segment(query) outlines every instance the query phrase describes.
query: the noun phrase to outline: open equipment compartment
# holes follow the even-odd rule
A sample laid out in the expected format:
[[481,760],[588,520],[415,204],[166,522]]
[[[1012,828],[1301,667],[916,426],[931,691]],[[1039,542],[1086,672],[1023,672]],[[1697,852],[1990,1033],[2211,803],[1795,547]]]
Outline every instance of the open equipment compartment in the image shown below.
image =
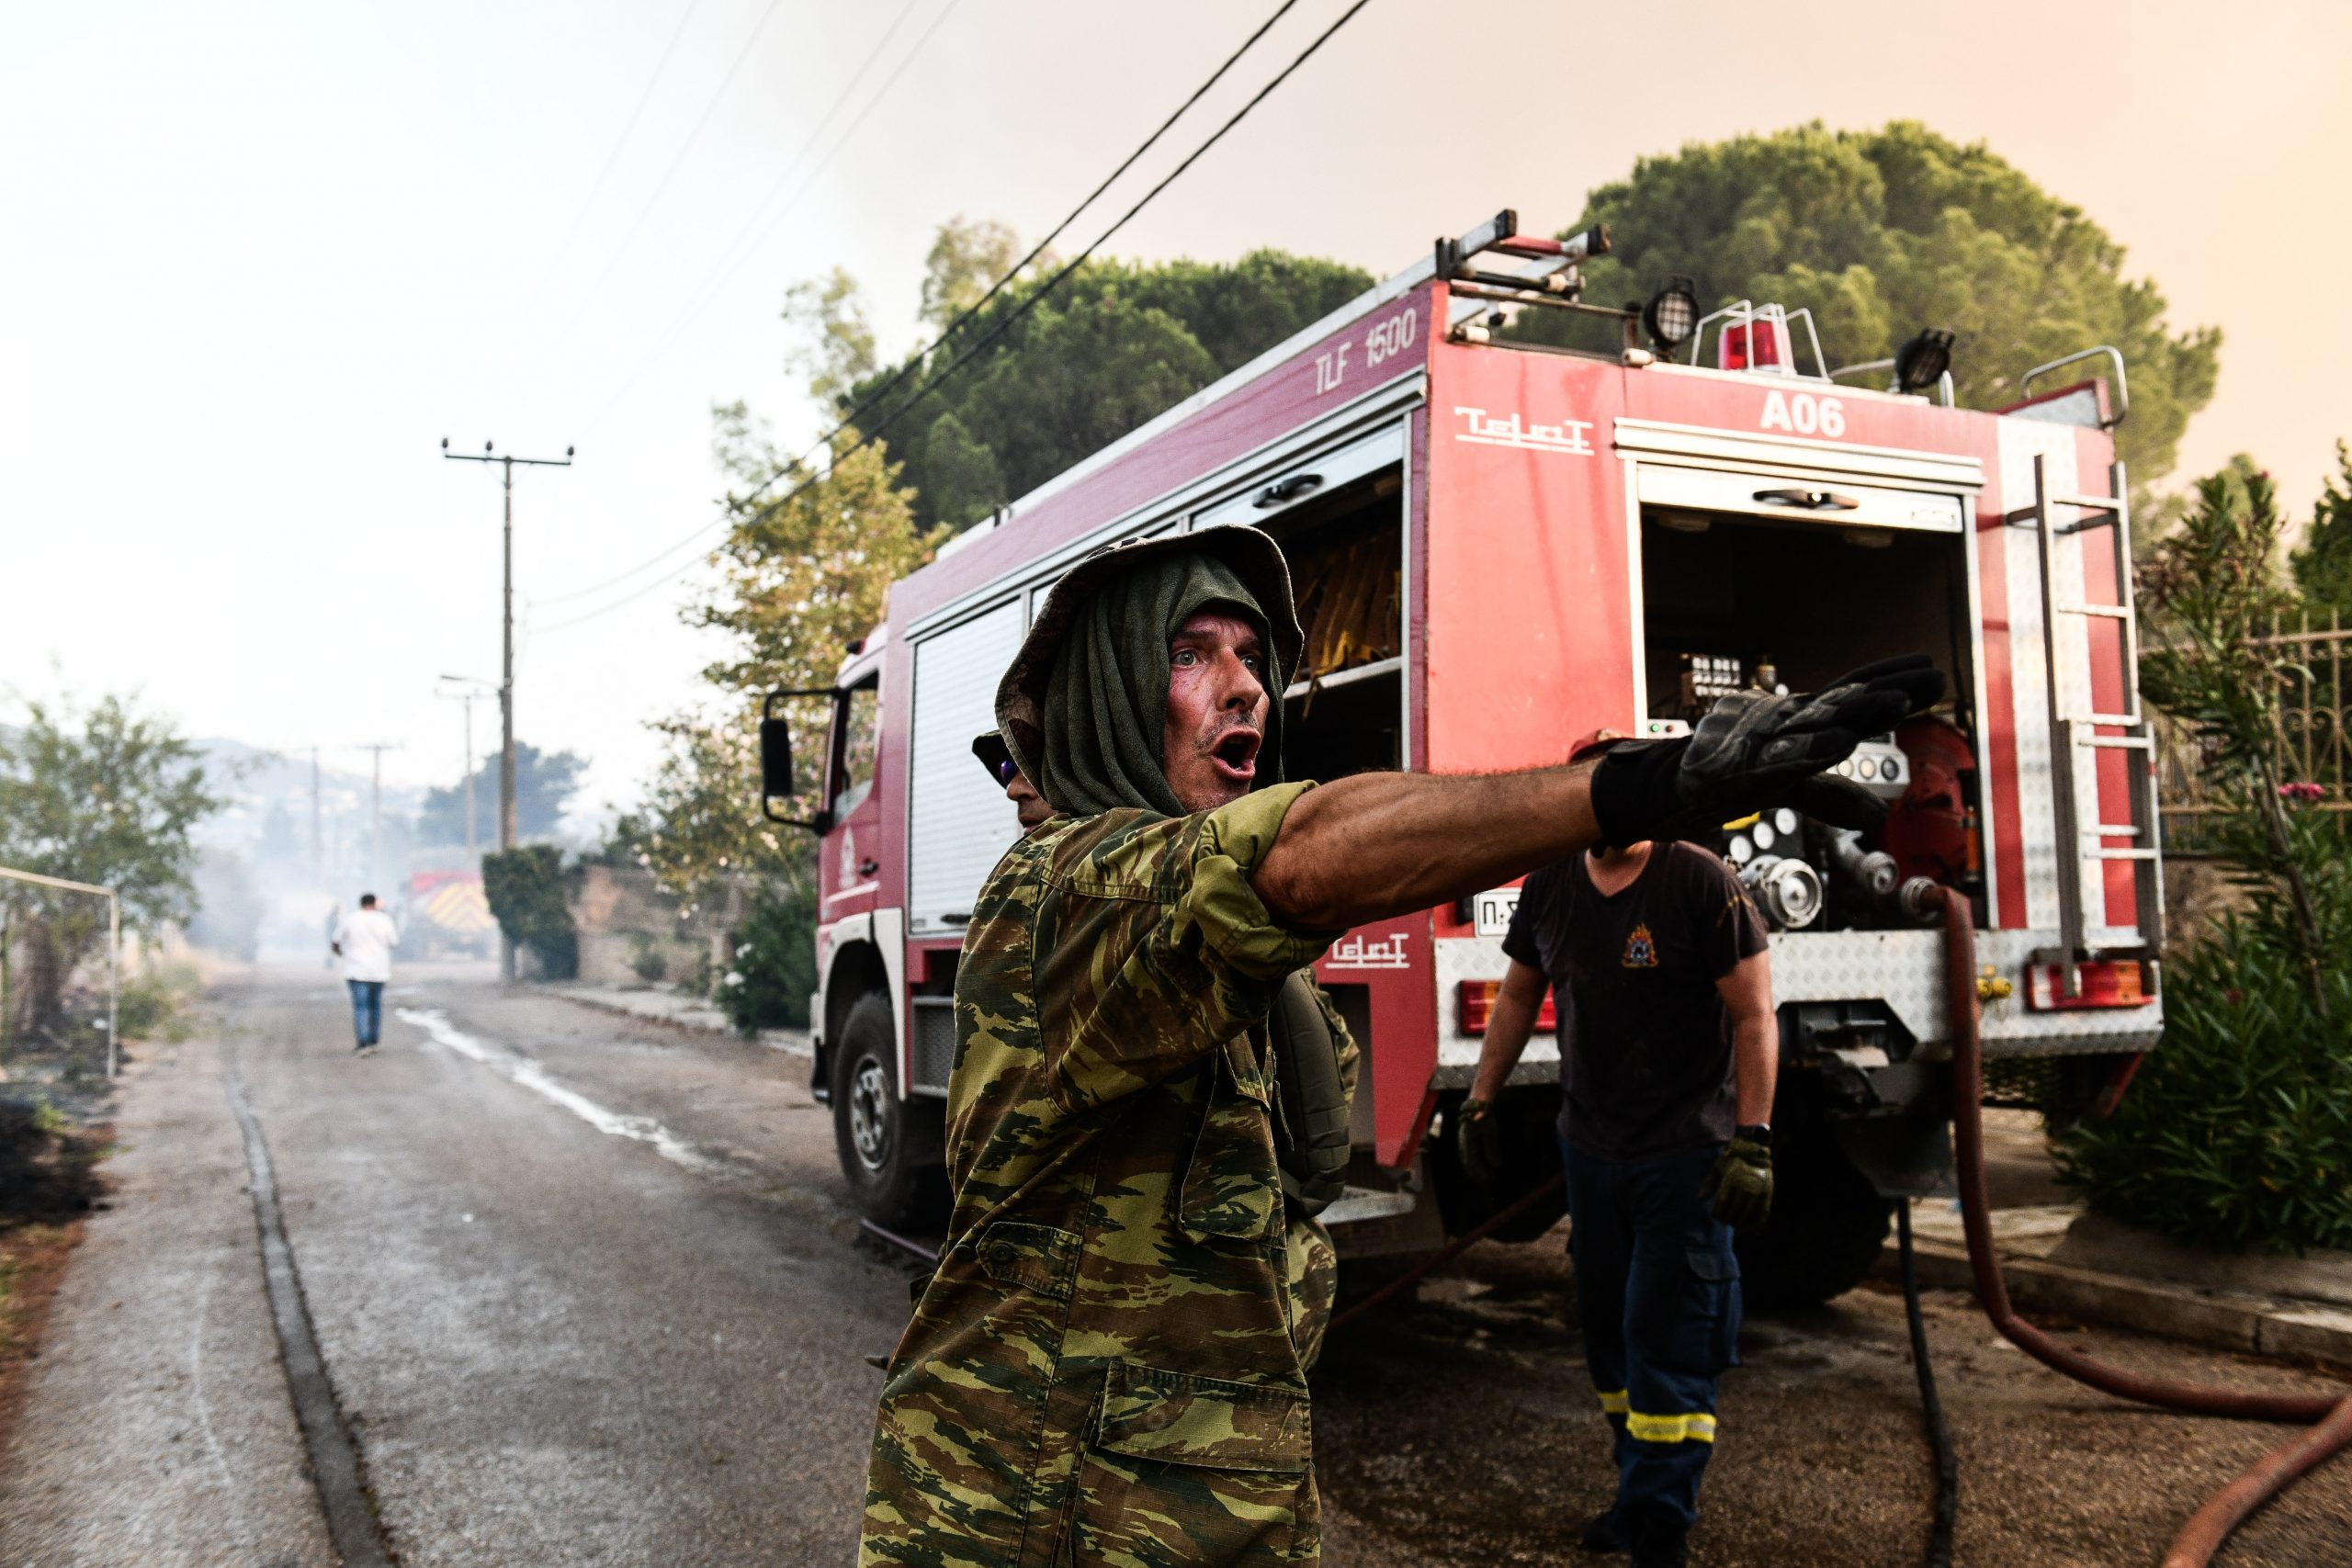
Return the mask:
[[[1955,886],[1980,901],[1984,892],[1977,822],[1978,726],[1973,702],[1977,655],[1965,504],[1951,494],[1862,503],[1843,493],[1784,488],[1768,476],[1720,473],[1706,481],[1734,504],[1715,506],[1645,499],[1640,510],[1642,654],[1647,721],[1694,721],[1722,694],[1747,688],[1816,689],[1849,670],[1904,652],[1926,652],[1947,677],[1947,696],[1932,713],[1890,736],[1871,737],[1841,769],[1894,807],[1883,827],[1856,838],[1781,810],[1724,831],[1719,843],[1776,930],[1888,929],[1919,925],[1932,908],[1912,880]],[[1779,498],[1804,496],[1808,510],[1788,515]]]
[[1955,723],[1973,735],[1973,657],[1965,535],[1646,505],[1642,508],[1643,649],[1649,718],[1696,718],[1685,680],[1692,660],[1710,660],[1692,682],[1705,693],[1752,683],[1766,667],[1790,690],[1808,690],[1861,665],[1902,652],[1926,651],[1945,673]]
[[1404,710],[1402,590],[1404,520],[1402,465],[1391,463],[1264,523],[1289,560],[1306,650],[1285,694],[1284,777],[1327,782],[1358,773],[1403,767]]

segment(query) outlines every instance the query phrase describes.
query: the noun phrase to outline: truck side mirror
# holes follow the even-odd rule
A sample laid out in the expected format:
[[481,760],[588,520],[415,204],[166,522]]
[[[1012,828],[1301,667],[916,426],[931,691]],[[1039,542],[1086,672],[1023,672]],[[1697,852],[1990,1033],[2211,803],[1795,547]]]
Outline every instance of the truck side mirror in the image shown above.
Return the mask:
[[795,798],[796,791],[789,722],[775,712],[778,702],[799,697],[822,696],[837,702],[841,694],[834,688],[774,690],[764,696],[759,732],[762,813],[766,819],[784,825],[802,828],[821,834],[831,827],[831,812],[820,809],[808,818],[786,817],[775,809],[773,801]]
[[759,725],[759,750],[763,799],[787,798],[795,794],[789,724],[786,720],[764,714]]

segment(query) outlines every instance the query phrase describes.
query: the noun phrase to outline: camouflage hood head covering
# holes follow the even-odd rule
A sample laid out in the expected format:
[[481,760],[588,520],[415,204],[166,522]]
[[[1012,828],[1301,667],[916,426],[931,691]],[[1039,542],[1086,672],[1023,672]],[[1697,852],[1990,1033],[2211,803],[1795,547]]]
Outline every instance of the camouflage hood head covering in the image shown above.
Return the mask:
[[1226,526],[1107,547],[1082,560],[1056,583],[997,690],[999,729],[1023,773],[1056,811],[1086,816],[1126,806],[1174,817],[1187,814],[1165,781],[1162,754],[1170,637],[1187,618],[1206,606],[1232,605],[1256,626],[1268,648],[1270,694],[1259,782],[1281,780],[1282,690],[1302,650],[1286,564],[1271,538],[1252,527]]

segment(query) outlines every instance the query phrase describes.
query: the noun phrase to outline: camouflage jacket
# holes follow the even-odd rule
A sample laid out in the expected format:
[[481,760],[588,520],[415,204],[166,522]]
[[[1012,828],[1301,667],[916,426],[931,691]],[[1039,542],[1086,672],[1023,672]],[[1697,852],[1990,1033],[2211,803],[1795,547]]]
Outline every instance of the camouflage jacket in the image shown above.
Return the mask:
[[[1180,819],[1129,809],[1050,823],[1010,851],[980,894],[956,982],[958,1053],[950,1088],[950,1175],[956,1199],[941,1261],[890,1363],[870,1468],[861,1563],[1033,1567],[1315,1562],[1319,1546],[1306,1377],[1329,1311],[1332,1253],[1318,1224],[1286,1219],[1274,1161],[1272,1072],[1262,1022],[1282,983],[1332,939],[1277,925],[1247,881],[1304,785],[1290,785]],[[1340,1034],[1351,1084],[1354,1050]]]

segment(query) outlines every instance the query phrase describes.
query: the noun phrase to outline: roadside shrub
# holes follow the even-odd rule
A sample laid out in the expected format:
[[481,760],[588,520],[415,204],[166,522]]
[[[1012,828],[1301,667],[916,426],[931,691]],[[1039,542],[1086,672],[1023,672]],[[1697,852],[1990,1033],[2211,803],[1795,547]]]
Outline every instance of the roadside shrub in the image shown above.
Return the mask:
[[187,1038],[193,1026],[193,1002],[201,990],[201,977],[190,964],[156,965],[124,978],[119,998],[119,1028],[123,1040],[181,1041]]
[[650,934],[643,931],[632,931],[628,934],[631,951],[631,969],[639,980],[657,985],[667,977],[667,962],[658,943]]
[[2143,602],[2154,609],[2160,641],[2142,660],[2144,695],[2189,729],[2199,744],[2213,800],[2226,809],[2213,819],[2215,841],[2248,902],[2202,942],[2168,961],[2165,974],[2165,1033],[2111,1116],[2080,1122],[2055,1149],[2060,1174],[2100,1212],[2188,1243],[2277,1251],[2352,1247],[2352,875],[2342,818],[2316,807],[2326,791],[2280,774],[2278,694],[2304,672],[2295,647],[2264,636],[2290,601],[2277,574],[2282,525],[2267,475],[2245,471],[2242,497],[2223,475],[2199,482],[2199,504],[2140,571]]
[[2099,1212],[2186,1243],[2289,1252],[2317,1247],[2352,1249],[2352,1043],[2344,1022],[2352,1016],[2352,976],[2343,961],[2330,964],[2323,979],[2330,1005],[2324,1014],[2315,1003],[2301,955],[2260,908],[2249,918],[2226,917],[2209,939],[2165,966],[2165,1033],[2111,1116],[2080,1122],[2055,1149],[2060,1175]]
[[552,979],[570,979],[578,974],[578,940],[566,898],[566,877],[561,868],[561,851],[549,845],[530,845],[509,852],[490,852],[482,857],[484,894],[495,919],[509,940],[530,950],[543,976]]
[[764,889],[756,896],[744,924],[734,933],[732,964],[713,987],[714,1000],[737,1030],[748,1036],[762,1028],[805,1028],[808,1024],[808,998],[815,987],[814,897],[802,891]]

